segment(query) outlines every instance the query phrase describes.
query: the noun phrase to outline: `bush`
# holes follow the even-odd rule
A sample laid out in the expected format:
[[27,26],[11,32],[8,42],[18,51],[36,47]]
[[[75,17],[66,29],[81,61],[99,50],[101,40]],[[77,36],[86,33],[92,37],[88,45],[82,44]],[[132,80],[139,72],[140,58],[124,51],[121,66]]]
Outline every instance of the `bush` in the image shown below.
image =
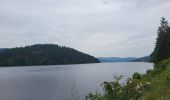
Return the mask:
[[87,97],[86,95],[86,100],[107,100],[105,99],[104,99],[100,93],[92,94],[91,92]]
[[142,77],[142,75],[140,73],[136,72],[133,74],[133,79],[141,79]]
[[154,71],[153,70],[149,69],[145,72],[148,74],[150,74]]
[[[120,84],[119,81],[121,80],[122,76],[116,77],[118,76],[114,77],[114,81],[110,82],[104,82],[102,85],[104,90],[104,94],[102,95],[99,93],[94,94],[90,93],[86,98],[86,100],[139,100],[142,95],[147,88],[148,90],[148,88],[150,84],[150,82],[143,82],[143,83],[133,79],[129,78],[125,84]],[[135,74],[135,77],[139,78],[139,74]]]
[[165,78],[167,84],[170,84],[170,73],[168,73],[168,74]]

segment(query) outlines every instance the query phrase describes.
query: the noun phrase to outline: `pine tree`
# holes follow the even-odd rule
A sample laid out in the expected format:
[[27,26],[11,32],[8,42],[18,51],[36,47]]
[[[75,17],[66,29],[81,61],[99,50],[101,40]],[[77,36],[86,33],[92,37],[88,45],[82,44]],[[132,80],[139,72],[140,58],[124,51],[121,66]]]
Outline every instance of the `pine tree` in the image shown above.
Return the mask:
[[162,17],[160,25],[161,25],[158,29],[158,36],[156,40],[156,43],[155,48],[151,56],[152,57],[152,61],[155,63],[157,63],[164,59],[169,58],[170,56],[170,28],[168,22],[164,17]]

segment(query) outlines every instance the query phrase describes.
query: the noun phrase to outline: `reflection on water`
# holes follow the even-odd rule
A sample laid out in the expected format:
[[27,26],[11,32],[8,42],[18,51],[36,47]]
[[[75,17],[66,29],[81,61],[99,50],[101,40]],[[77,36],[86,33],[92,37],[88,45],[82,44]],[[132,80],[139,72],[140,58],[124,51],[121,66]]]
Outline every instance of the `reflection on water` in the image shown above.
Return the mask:
[[125,78],[130,77],[134,72],[138,72],[142,73],[146,72],[147,69],[151,69],[153,65],[150,63],[132,63],[128,62],[130,63],[110,63],[88,64],[66,65],[43,66],[38,66],[16,67],[9,67],[5,68],[5,67],[0,68],[0,100],[70,100],[74,100],[77,98],[82,98],[87,94],[90,92],[95,92],[96,90],[101,91],[101,89],[100,84],[104,81],[111,81],[115,75],[124,75],[125,77],[123,81],[125,81]]

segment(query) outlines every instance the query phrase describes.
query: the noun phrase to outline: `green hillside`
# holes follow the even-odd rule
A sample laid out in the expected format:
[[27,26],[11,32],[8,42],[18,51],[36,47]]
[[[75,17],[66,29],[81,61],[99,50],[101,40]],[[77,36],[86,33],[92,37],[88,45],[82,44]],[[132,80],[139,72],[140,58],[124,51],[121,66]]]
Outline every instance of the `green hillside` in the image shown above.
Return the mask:
[[83,53],[71,48],[66,47],[62,47],[54,44],[37,44],[35,45],[23,47],[13,48],[4,50],[0,52],[0,66],[21,66],[38,65],[50,65],[67,64],[75,64],[92,63],[98,63],[99,61],[95,58],[94,57],[87,54]]

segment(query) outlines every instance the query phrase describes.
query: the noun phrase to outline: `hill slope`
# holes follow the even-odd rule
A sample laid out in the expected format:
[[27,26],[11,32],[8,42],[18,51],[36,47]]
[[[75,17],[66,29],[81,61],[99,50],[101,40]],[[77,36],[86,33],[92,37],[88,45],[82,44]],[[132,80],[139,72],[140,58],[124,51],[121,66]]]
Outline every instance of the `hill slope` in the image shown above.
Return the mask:
[[132,57],[123,58],[117,57],[98,57],[97,59],[101,62],[130,62],[136,59],[138,58]]
[[98,63],[99,61],[92,56],[89,55],[78,51],[74,49],[66,47],[62,47],[57,45],[51,44],[38,44],[30,46],[29,46],[17,48],[8,49],[0,52],[0,66],[19,66],[36,65],[50,65],[67,64],[74,64],[91,63]]
[[143,57],[133,60],[133,62],[150,62],[150,56],[147,56]]
[[0,52],[7,50],[7,48],[0,48]]

